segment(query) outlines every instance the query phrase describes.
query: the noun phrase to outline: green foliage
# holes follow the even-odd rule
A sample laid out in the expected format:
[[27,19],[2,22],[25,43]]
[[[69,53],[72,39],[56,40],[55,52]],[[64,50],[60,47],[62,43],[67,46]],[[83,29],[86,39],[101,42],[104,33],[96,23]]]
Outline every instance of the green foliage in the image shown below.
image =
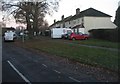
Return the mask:
[[119,6],[116,12],[116,14],[114,22],[118,27],[119,29],[120,27],[120,6]]

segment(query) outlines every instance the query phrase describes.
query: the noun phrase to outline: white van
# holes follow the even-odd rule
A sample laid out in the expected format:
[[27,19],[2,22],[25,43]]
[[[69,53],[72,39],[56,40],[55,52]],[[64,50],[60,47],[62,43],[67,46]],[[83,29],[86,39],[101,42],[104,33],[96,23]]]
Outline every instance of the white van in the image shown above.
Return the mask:
[[67,34],[67,32],[71,32],[73,31],[69,28],[52,28],[51,31],[51,38],[62,38],[62,35]]
[[4,41],[14,41],[16,37],[15,32],[11,31],[7,31],[6,33],[5,31],[4,37]]

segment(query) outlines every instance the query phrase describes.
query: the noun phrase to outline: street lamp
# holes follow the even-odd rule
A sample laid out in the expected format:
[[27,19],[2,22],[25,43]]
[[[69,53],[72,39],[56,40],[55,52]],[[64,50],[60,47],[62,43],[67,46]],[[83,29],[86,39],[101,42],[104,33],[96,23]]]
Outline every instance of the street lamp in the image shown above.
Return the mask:
[[22,37],[22,41],[24,44],[24,28],[22,26],[21,30],[22,28],[22,33],[20,34]]

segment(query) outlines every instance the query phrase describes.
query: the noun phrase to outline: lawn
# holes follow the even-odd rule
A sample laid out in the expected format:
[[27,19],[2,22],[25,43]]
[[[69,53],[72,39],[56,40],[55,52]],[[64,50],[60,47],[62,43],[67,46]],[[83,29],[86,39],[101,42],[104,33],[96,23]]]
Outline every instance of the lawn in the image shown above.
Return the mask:
[[118,49],[118,45],[120,45],[120,43],[107,41],[106,40],[92,39],[92,38],[88,40],[77,41],[73,41],[74,43],[88,45],[93,46],[97,46],[109,48],[114,48]]
[[[90,38],[89,40],[74,40],[76,41],[68,40],[64,40],[64,43],[65,42],[69,42],[77,44],[81,44],[85,45],[96,46],[109,48],[113,48],[118,49],[118,45],[120,45],[120,43],[116,42],[106,41],[107,40],[94,39]],[[42,39],[46,39],[49,40],[47,39],[51,40],[51,38],[49,37],[43,38],[45,37],[39,37]],[[62,41],[63,43],[63,40],[59,39],[54,39],[56,40],[52,39],[55,41],[60,42]]]
[[[56,40],[48,39],[50,40],[46,39],[42,40],[42,39],[40,40],[31,40],[25,41],[24,46],[26,46],[30,48],[36,49],[50,54],[53,55],[60,56],[73,60],[77,61],[81,63],[88,64],[95,66],[103,67],[109,69],[117,71],[118,69],[118,52],[116,51],[112,51],[101,49],[92,48],[80,46],[72,44],[66,44],[61,41],[62,42],[58,41],[60,42],[56,42]],[[80,41],[75,41],[78,42]]]

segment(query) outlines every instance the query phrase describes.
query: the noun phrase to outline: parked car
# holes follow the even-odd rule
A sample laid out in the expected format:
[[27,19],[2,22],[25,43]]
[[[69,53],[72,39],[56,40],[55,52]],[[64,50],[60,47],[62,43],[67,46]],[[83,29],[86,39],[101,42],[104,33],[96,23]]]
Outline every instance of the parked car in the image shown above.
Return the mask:
[[63,40],[64,39],[68,39],[68,38],[72,32],[73,31],[67,30],[67,33],[62,35]]
[[81,39],[85,40],[89,38],[89,35],[88,34],[84,34],[80,32],[78,33],[71,33],[69,37],[70,40],[83,40]]
[[7,31],[6,33],[5,31],[4,37],[4,41],[13,41],[17,38],[15,32],[11,31]]

